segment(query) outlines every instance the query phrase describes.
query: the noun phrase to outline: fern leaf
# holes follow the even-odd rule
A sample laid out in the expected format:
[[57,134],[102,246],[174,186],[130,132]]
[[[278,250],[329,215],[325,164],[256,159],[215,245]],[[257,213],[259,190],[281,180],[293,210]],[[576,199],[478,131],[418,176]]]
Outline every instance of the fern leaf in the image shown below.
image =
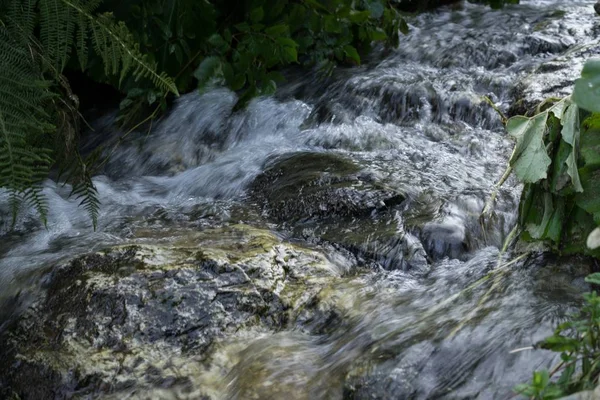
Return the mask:
[[90,174],[84,172],[84,174],[81,181],[73,186],[70,196],[73,196],[80,201],[79,206],[84,208],[88,213],[91,219],[94,231],[97,229],[98,220],[100,208],[100,202],[97,189],[93,182]]
[[77,19],[76,21],[77,27],[76,41],[77,53],[80,65],[82,71],[85,71],[87,65],[89,49],[88,50],[89,30],[90,30],[89,21],[87,15],[93,13],[98,7],[101,4],[102,0],[89,0],[80,5],[83,12],[76,11]]
[[46,55],[59,73],[63,70],[68,60],[70,51],[73,44],[76,17],[74,11],[71,7],[65,7],[61,0],[40,0],[40,34],[42,42],[46,51]]
[[[42,221],[46,221],[48,206],[42,191],[41,183],[47,176],[52,159],[50,150],[34,145],[47,130],[51,128],[49,121],[50,117],[44,110],[45,105],[51,94],[48,89],[48,83],[41,80],[41,75],[37,68],[35,60],[19,40],[14,40],[6,28],[0,28],[0,187],[6,188],[10,194],[9,200],[13,214],[13,224],[22,202],[27,202],[37,209]],[[17,36],[21,38],[20,32]]]
[[14,225],[21,202],[27,202],[36,208],[42,221],[46,225],[48,208],[46,199],[42,192],[41,182],[47,175],[51,160],[43,150],[37,153],[35,149],[28,149],[24,133],[7,130],[2,114],[0,114],[0,186],[8,189],[10,193],[10,200]]
[[130,65],[135,65],[135,78],[148,77],[159,89],[179,95],[177,88],[173,80],[164,73],[160,74],[156,72],[156,65],[150,62],[141,53],[133,37],[123,22],[114,22],[110,13],[95,15],[78,0],[40,0],[44,2],[60,2],[88,20],[95,50],[99,54],[103,61],[107,75],[111,73],[115,75],[119,73],[120,66],[124,65],[128,71]]
[[32,36],[35,28],[37,15],[36,10],[38,0],[27,0],[13,1],[15,0],[9,2],[8,12],[7,13],[8,19],[12,22],[11,25],[20,29],[23,38],[28,38]]

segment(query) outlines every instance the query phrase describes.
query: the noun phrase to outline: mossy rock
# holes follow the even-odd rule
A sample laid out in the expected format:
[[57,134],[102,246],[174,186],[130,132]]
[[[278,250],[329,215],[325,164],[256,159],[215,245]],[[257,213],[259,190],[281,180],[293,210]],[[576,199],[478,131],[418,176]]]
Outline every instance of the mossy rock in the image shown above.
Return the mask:
[[207,374],[211,350],[219,341],[253,332],[273,333],[294,325],[298,315],[314,322],[320,291],[340,278],[343,272],[320,252],[284,242],[269,231],[245,225],[233,225],[196,232],[180,233],[175,242],[114,247],[98,253],[88,254],[49,269],[42,292],[30,294],[34,299],[27,309],[0,333],[0,398],[40,399],[53,398],[122,398],[147,393],[141,398],[161,398],[163,391],[178,398],[211,398],[211,378]]

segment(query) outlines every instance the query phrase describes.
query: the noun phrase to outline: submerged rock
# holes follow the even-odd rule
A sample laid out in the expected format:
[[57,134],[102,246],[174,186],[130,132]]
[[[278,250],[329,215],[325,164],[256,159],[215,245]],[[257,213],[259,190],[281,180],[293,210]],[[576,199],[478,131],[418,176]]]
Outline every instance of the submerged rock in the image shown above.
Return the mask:
[[210,380],[207,374],[211,348],[222,338],[247,335],[251,332],[275,332],[284,328],[299,315],[315,329],[319,327],[319,315],[329,318],[329,311],[322,308],[316,314],[310,310],[321,289],[345,271],[318,252],[283,242],[268,231],[238,225],[189,234],[186,238],[171,245],[136,245],[111,248],[103,252],[86,255],[52,269],[47,275],[43,293],[10,327],[0,334],[0,398],[30,399],[107,397],[113,398],[212,398]]
[[331,153],[297,153],[277,162],[257,178],[253,185],[252,195],[262,206],[264,211],[270,218],[291,228],[296,236],[318,243],[326,242],[346,249],[358,256],[390,270],[398,269],[425,272],[428,267],[425,251],[416,237],[405,231],[401,217],[396,210],[402,207],[406,200],[404,195],[384,187],[373,174],[361,173],[359,167],[351,161]]
[[361,168],[349,159],[330,153],[296,153],[279,160],[256,178],[252,185],[251,192],[254,199],[258,201],[267,215],[278,222],[288,222],[326,219],[334,216],[343,217],[357,217],[368,215],[376,210],[396,205],[404,201],[403,195],[380,185],[373,176],[361,172]]

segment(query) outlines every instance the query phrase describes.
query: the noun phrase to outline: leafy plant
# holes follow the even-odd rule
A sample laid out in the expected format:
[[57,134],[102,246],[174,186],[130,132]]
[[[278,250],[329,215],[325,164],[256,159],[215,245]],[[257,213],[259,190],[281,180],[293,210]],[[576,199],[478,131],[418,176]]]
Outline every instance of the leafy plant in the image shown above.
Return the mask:
[[67,182],[73,184],[73,194],[82,199],[81,203],[88,211],[95,228],[97,221],[99,203],[96,189],[91,180],[89,161],[80,156],[77,146],[78,126],[77,100],[62,73],[71,58],[71,54],[76,51],[81,69],[86,69],[91,44],[102,63],[106,75],[118,75],[120,80],[131,74],[136,80],[147,79],[162,91],[178,92],[171,79],[163,73],[157,74],[155,64],[139,51],[139,47],[124,24],[113,19],[110,13],[94,14],[100,0],[3,0],[0,4],[0,186],[9,190],[14,223],[21,204],[25,202],[34,205],[45,224],[47,212],[47,203],[42,192],[41,182],[47,177],[50,169],[57,161]]
[[[584,294],[584,304],[580,311],[568,320],[557,327],[553,335],[538,343],[536,347],[556,352],[561,354],[561,362],[551,372],[545,371],[535,371],[531,382],[519,385],[514,389],[518,393],[536,400],[551,400],[582,391],[593,389],[599,385],[600,371],[600,296],[594,291]],[[596,285],[600,285],[600,273],[595,273],[586,277],[586,282]],[[550,379],[559,374],[558,379]]]
[[519,208],[519,224],[522,229],[521,239],[528,241],[544,241],[554,250],[566,254],[578,253],[600,256],[600,252],[591,246],[585,246],[588,236],[600,222],[600,156],[597,149],[600,144],[600,115],[591,113],[596,111],[599,98],[595,87],[600,84],[599,79],[600,61],[592,60],[586,63],[581,79],[577,81],[574,94],[563,99],[553,99],[540,104],[536,114],[530,117],[518,116],[509,119],[506,125],[507,131],[517,141],[509,163],[507,174],[513,172],[524,185]]
[[321,2],[310,0],[296,2],[284,0],[271,1],[253,0],[244,3],[243,12],[231,16],[219,7],[216,15],[226,15],[227,24],[219,24],[219,29],[207,39],[210,49],[200,63],[195,72],[199,87],[202,91],[210,84],[224,84],[234,90],[241,91],[241,104],[257,95],[272,94],[284,78],[278,70],[287,65],[295,64],[310,68],[316,66],[325,74],[330,74],[336,64],[361,65],[361,55],[371,49],[372,42],[383,42],[396,47],[399,42],[399,32],[407,33],[408,27],[398,10],[383,0],[361,0],[353,2],[342,0],[332,0]]

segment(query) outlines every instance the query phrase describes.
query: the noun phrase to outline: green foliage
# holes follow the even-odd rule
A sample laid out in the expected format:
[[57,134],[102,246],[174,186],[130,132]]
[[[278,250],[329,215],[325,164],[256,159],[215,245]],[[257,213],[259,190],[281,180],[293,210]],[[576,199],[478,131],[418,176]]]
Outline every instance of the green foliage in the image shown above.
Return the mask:
[[47,211],[47,204],[41,193],[40,181],[45,178],[52,163],[50,150],[40,144],[45,133],[53,129],[45,108],[52,95],[49,90],[49,82],[43,80],[35,61],[27,51],[11,38],[6,28],[0,27],[0,186],[9,190],[12,213],[15,218],[21,203],[26,201],[34,205],[45,224]]
[[[593,292],[584,294],[584,304],[579,312],[557,327],[554,334],[536,345],[539,348],[561,353],[561,362],[553,369],[552,373],[545,371],[538,371],[534,372],[532,381],[526,384],[518,385],[514,391],[535,400],[550,400],[555,399],[585,390],[592,390],[597,386],[600,375],[600,298],[594,290]],[[600,285],[600,273],[596,273],[586,277],[586,282],[596,285]]]
[[600,223],[600,156],[598,150],[600,143],[600,115],[588,112],[599,110],[600,98],[595,86],[600,85],[600,61],[592,60],[586,64],[581,78],[576,82],[574,94],[549,106],[546,101],[538,107],[543,110],[530,118],[522,116],[513,117],[507,123],[508,133],[516,139],[515,149],[509,162],[511,169],[524,186],[519,209],[519,223],[523,230],[521,238],[527,241],[545,241],[555,250],[565,254],[579,253],[600,257],[599,247],[586,246],[588,236]]
[[514,151],[509,163],[516,175],[525,185],[521,200],[519,212],[519,222],[525,230],[524,238],[530,240],[545,240],[555,246],[559,245],[565,232],[564,221],[573,211],[574,197],[583,190],[577,163],[578,159],[580,136],[579,107],[570,98],[566,98],[530,118],[519,116],[511,118],[507,124],[507,130],[517,141]]
[[231,13],[223,6],[215,8],[215,14],[225,18],[227,24],[219,21],[217,30],[207,38],[208,49],[194,73],[201,91],[211,84],[223,84],[234,90],[241,91],[241,104],[257,95],[272,94],[284,79],[278,70],[285,66],[295,64],[310,68],[316,66],[325,74],[330,74],[337,64],[361,65],[361,55],[369,50],[372,42],[382,41],[392,46],[398,46],[400,32],[407,32],[408,27],[398,11],[383,0],[364,0],[353,2],[342,0],[331,0],[324,2],[309,0],[298,2],[283,0],[270,1],[260,0],[245,1],[239,12]]
[[109,13],[93,14],[101,0],[5,0],[0,2],[0,186],[9,190],[14,222],[21,204],[25,202],[34,205],[45,224],[47,212],[47,202],[42,193],[41,183],[48,175],[50,168],[55,164],[65,173],[66,181],[73,185],[73,195],[81,199],[81,205],[85,206],[96,228],[99,206],[97,192],[91,179],[89,162],[80,156],[77,148],[78,126],[77,100],[62,73],[76,49],[81,69],[85,70],[92,44],[97,58],[103,63],[105,75],[118,75],[122,81],[129,74],[134,80],[147,79],[159,90],[177,92],[172,80],[164,74],[156,73],[155,63],[141,53],[137,44],[123,22],[116,22]]
[[[510,162],[518,178],[525,183],[519,211],[519,223],[525,231],[521,238],[528,240],[541,240],[550,243],[554,249],[566,254],[575,253],[600,257],[600,180],[600,90],[600,60],[590,60],[585,65],[581,78],[577,80],[573,95],[562,100],[531,118],[517,117],[510,120],[507,125],[510,134],[517,138],[517,144]],[[540,343],[537,347],[561,353],[561,363],[550,373],[546,371],[535,371],[532,382],[516,387],[517,392],[533,399],[555,399],[581,391],[593,389],[598,386],[600,375],[600,298],[595,291],[584,295],[585,302],[578,315],[558,326],[554,334]],[[600,286],[600,272],[586,277],[587,283]],[[559,371],[561,377],[551,380]]]
[[581,78],[576,81],[573,96],[574,101],[578,103],[583,108],[589,111],[599,113],[600,111],[600,59],[592,59],[585,63]]

